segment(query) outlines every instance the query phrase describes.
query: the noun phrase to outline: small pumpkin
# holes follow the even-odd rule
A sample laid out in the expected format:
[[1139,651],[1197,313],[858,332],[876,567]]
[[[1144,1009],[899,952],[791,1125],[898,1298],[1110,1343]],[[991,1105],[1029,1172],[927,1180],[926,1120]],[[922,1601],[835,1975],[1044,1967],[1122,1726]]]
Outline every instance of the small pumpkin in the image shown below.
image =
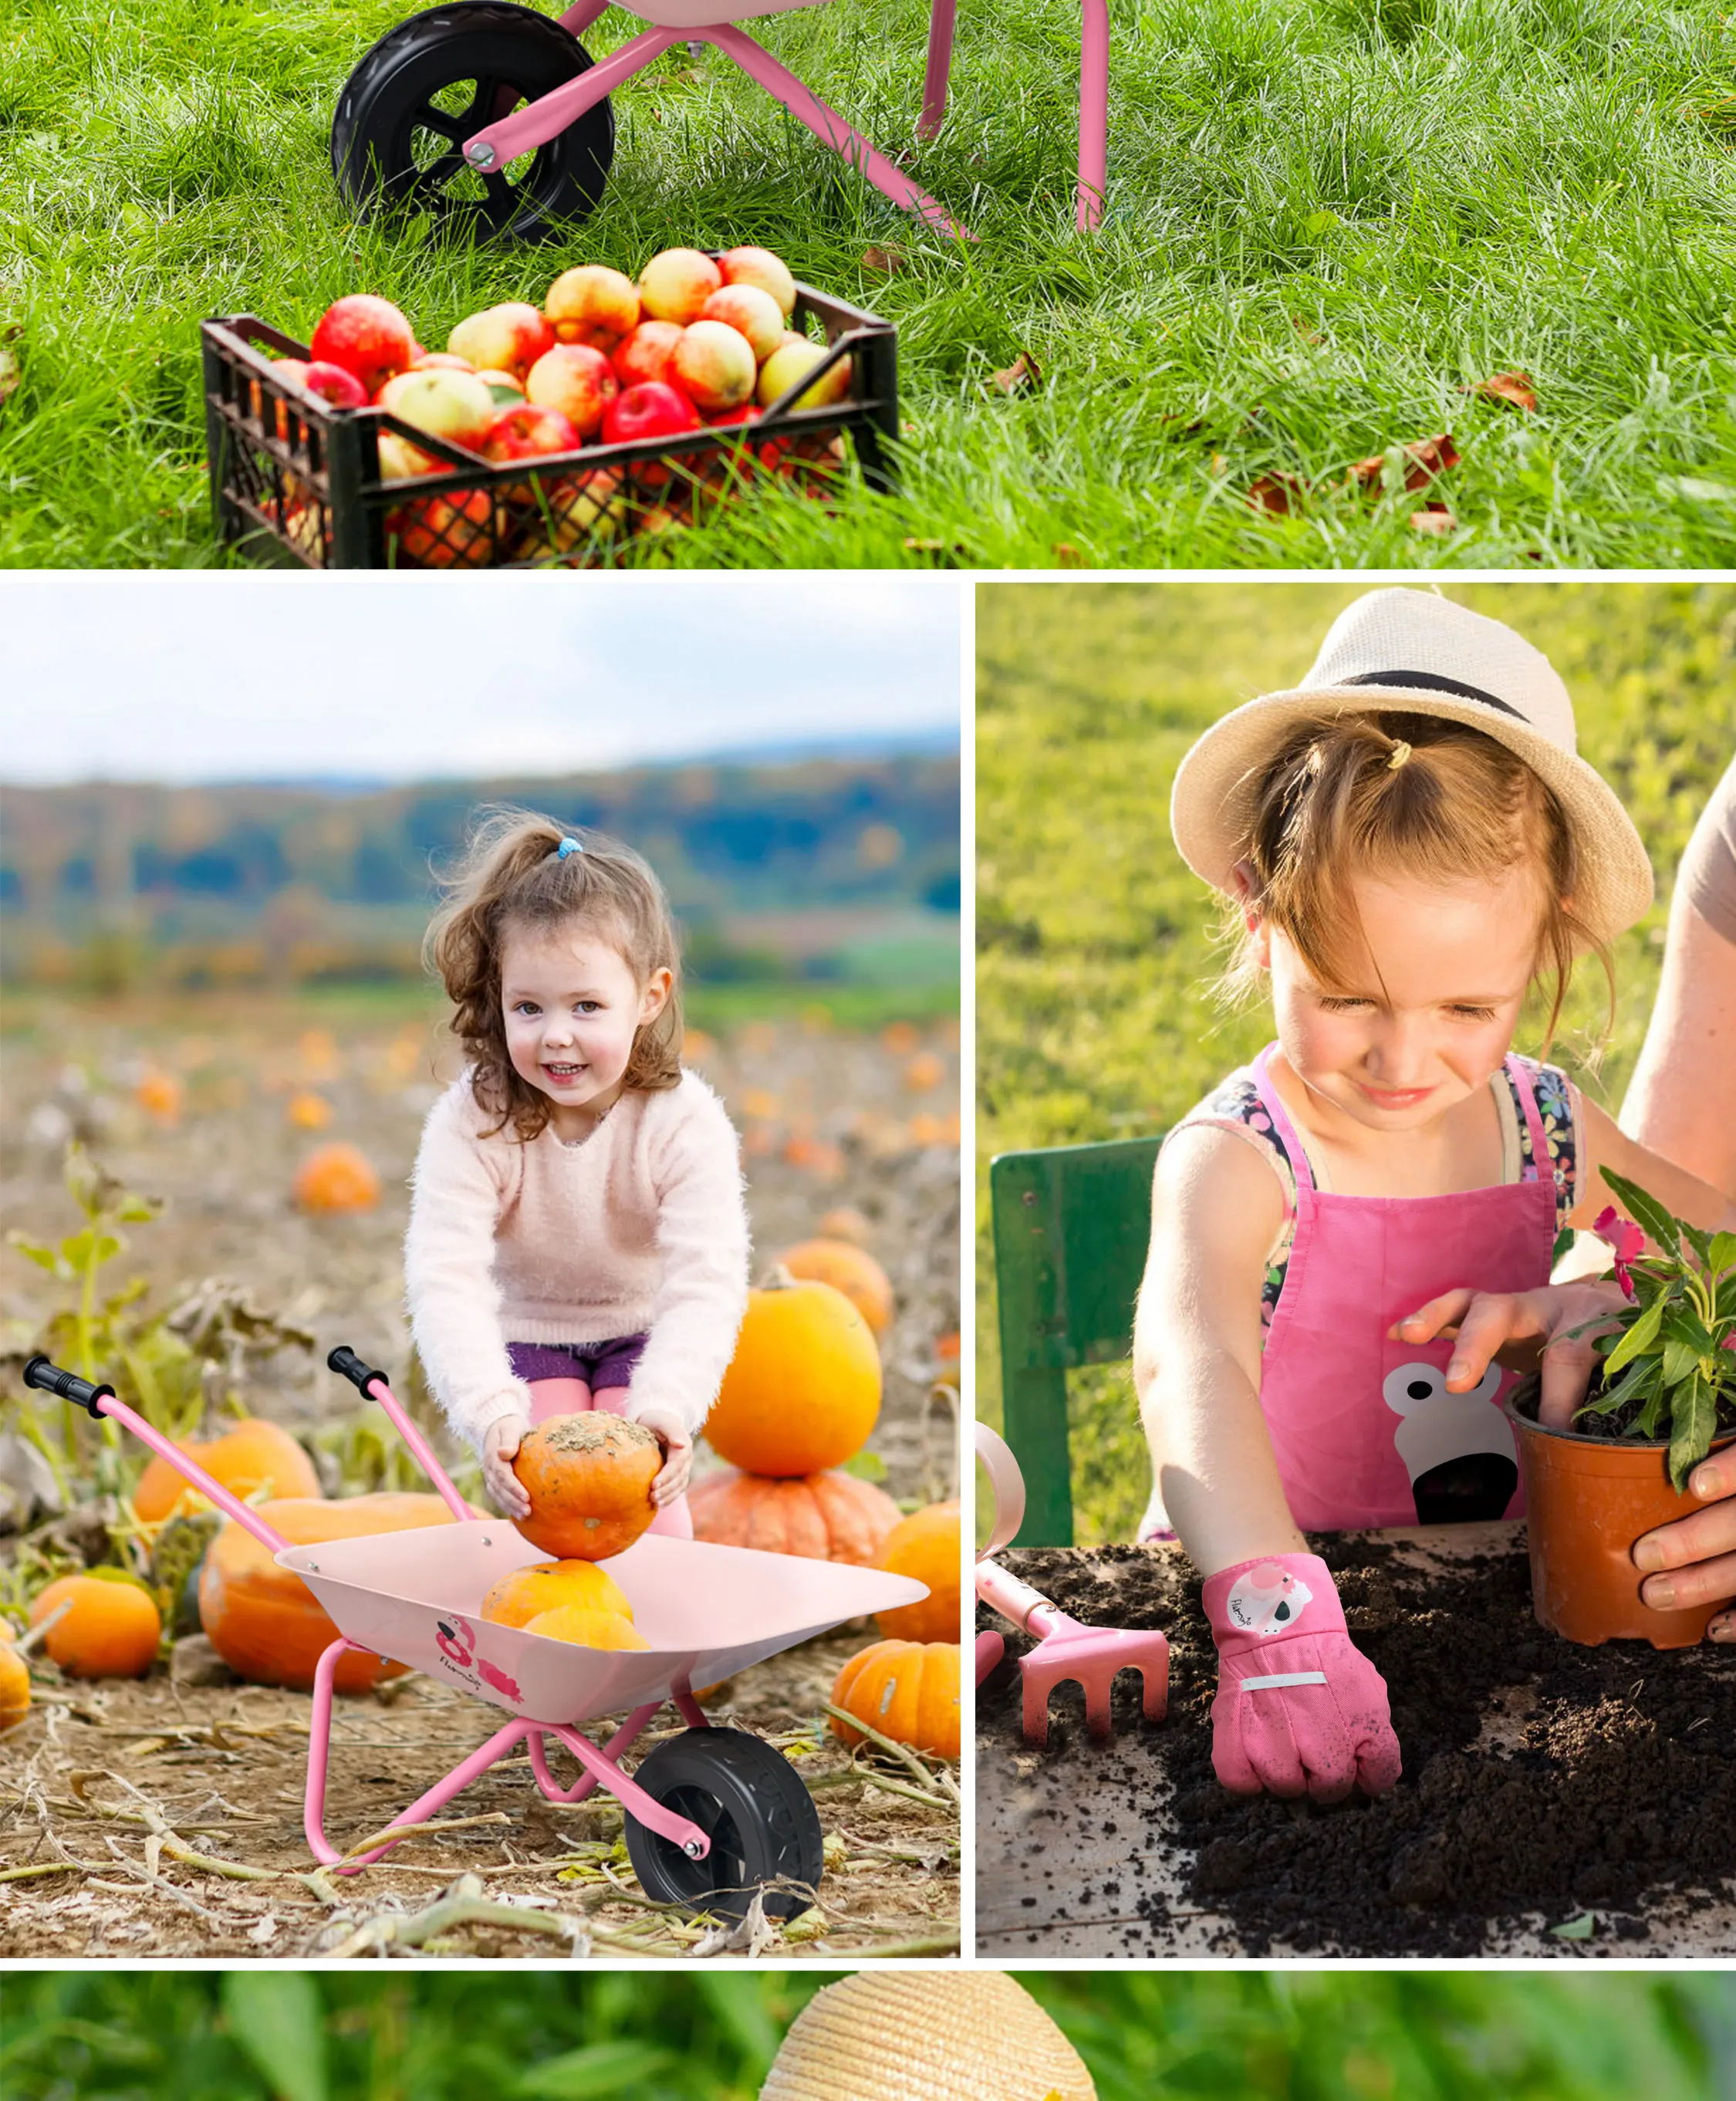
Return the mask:
[[[222,1436],[207,1444],[190,1443],[177,1448],[243,1502],[263,1492],[268,1497],[320,1497],[320,1480],[311,1457],[299,1443],[279,1424],[261,1418],[245,1418]],[[161,1456],[152,1456],[132,1498],[135,1514],[141,1524],[152,1524],[212,1509],[211,1504]]]
[[123,1571],[104,1568],[61,1577],[46,1586],[33,1601],[29,1618],[34,1628],[65,1602],[70,1608],[46,1634],[44,1644],[51,1658],[67,1676],[80,1678],[140,1677],[148,1671],[158,1652],[162,1626],[156,1602],[144,1586]]
[[379,1176],[369,1160],[356,1146],[338,1141],[319,1147],[306,1158],[295,1174],[292,1188],[294,1201],[302,1210],[316,1214],[338,1214],[372,1209],[380,1197]]
[[24,1721],[31,1706],[31,1685],[27,1661],[11,1643],[0,1641],[0,1733]]
[[296,1128],[310,1130],[321,1130],[329,1126],[333,1120],[333,1108],[326,1098],[310,1090],[301,1090],[292,1095],[286,1104],[286,1119]]
[[843,1293],[861,1315],[877,1339],[885,1337],[891,1327],[895,1311],[891,1283],[879,1263],[862,1247],[846,1240],[819,1236],[794,1246],[779,1258],[783,1267],[795,1278],[828,1283]]
[[625,1594],[603,1568],[586,1560],[566,1560],[540,1563],[513,1572],[493,1584],[483,1599],[480,1616],[486,1621],[519,1629],[525,1626],[533,1619],[561,1607],[575,1606],[633,1619],[632,1608]]
[[529,1621],[525,1631],[549,1639],[596,1650],[648,1650],[649,1643],[636,1630],[629,1618],[621,1614],[568,1603],[541,1613]]
[[525,1539],[559,1559],[603,1560],[625,1551],[649,1526],[656,1515],[649,1490],[662,1464],[660,1448],[652,1433],[640,1424],[599,1409],[553,1418],[532,1427],[523,1437],[511,1465],[531,1502],[530,1513],[514,1524]]
[[[920,1643],[890,1639],[874,1643],[847,1661],[837,1675],[832,1693],[832,1704],[860,1718],[883,1735],[941,1758],[957,1758],[961,1749],[961,1644],[956,1642]],[[831,1732],[850,1746],[864,1741],[861,1734],[833,1716]]]
[[961,1640],[961,1519],[960,1502],[954,1501],[930,1506],[901,1520],[890,1537],[877,1564],[881,1568],[926,1584],[930,1595],[917,1603],[880,1612],[877,1617],[882,1634],[890,1638],[925,1643]]
[[731,1471],[709,1475],[689,1490],[688,1502],[696,1538],[705,1541],[867,1567],[874,1567],[900,1516],[897,1504],[879,1487],[840,1471],[826,1471],[796,1480],[775,1480]]
[[[201,1626],[225,1662],[241,1676],[255,1683],[309,1690],[321,1653],[337,1638],[338,1630],[299,1576],[279,1566],[267,1549],[234,1520],[226,1520],[206,1552],[198,1589]],[[301,1545],[450,1524],[453,1515],[440,1497],[431,1493],[379,1492],[335,1501],[311,1497],[273,1500],[259,1506],[259,1515],[289,1543]],[[365,1692],[387,1678],[400,1675],[406,1666],[352,1649],[339,1660],[334,1682],[340,1692]]]
[[840,1465],[863,1447],[878,1418],[882,1376],[877,1347],[866,1321],[849,1298],[827,1282],[794,1279],[788,1271],[774,1267],[762,1286],[751,1293],[734,1355],[705,1427],[707,1439],[723,1459],[751,1474],[784,1479],[811,1475]]

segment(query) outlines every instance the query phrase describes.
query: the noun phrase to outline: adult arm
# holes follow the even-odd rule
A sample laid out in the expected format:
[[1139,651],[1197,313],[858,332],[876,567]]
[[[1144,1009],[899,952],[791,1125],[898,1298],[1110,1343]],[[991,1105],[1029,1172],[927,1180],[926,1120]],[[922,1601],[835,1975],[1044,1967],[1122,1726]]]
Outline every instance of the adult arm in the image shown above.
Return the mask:
[[1685,884],[1679,881],[1672,901],[1659,992],[1640,1057],[1620,1112],[1620,1126],[1632,1139],[1736,1200],[1736,928],[1728,935],[1700,911]]

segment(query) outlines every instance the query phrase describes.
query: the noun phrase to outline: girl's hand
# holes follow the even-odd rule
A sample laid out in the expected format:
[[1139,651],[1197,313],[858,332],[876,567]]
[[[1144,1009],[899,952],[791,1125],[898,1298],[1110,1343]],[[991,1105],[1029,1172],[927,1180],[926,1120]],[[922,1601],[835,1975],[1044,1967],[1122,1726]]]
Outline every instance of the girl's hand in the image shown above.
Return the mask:
[[512,1413],[495,1421],[484,1433],[482,1457],[484,1484],[497,1508],[512,1519],[521,1519],[529,1514],[530,1500],[510,1463],[531,1426],[526,1417]]
[[655,1435],[665,1455],[665,1463],[652,1484],[652,1499],[660,1510],[670,1506],[685,1491],[691,1476],[693,1453],[691,1433],[674,1411],[652,1407],[635,1418]]
[[1597,1328],[1575,1336],[1572,1331],[1623,1311],[1627,1302],[1614,1280],[1598,1280],[1546,1287],[1514,1294],[1488,1294],[1460,1289],[1438,1296],[1388,1330],[1388,1339],[1408,1343],[1429,1341],[1446,1333],[1456,1336],[1445,1381],[1448,1391],[1464,1391],[1475,1386],[1492,1360],[1510,1342],[1542,1338],[1540,1420],[1547,1427],[1567,1428],[1584,1400],[1597,1360],[1592,1346]]
[[[1736,1594],[1736,1447],[1715,1454],[1697,1466],[1689,1478],[1689,1491],[1709,1506],[1643,1536],[1633,1546],[1631,1558],[1641,1571],[1669,1571],[1668,1575],[1650,1574],[1640,1587],[1642,1601],[1654,1608],[1686,1608]],[[1707,1632],[1712,1641],[1736,1643],[1736,1606],[1713,1618]]]

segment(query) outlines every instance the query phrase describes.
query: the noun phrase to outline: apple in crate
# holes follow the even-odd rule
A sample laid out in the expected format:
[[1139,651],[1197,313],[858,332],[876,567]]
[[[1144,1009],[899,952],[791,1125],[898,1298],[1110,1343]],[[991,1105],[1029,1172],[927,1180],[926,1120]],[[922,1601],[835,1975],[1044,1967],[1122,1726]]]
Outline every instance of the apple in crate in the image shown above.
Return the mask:
[[416,370],[440,369],[472,372],[477,369],[468,358],[445,352],[423,352],[413,360],[410,369]]
[[[635,442],[684,434],[703,427],[700,417],[691,400],[674,387],[666,383],[650,382],[628,389],[611,403],[603,420],[603,436],[605,444]],[[670,467],[656,461],[634,462],[631,472],[644,487],[662,487],[671,480]]]
[[521,559],[532,560],[559,558],[615,538],[625,522],[625,477],[619,471],[599,467],[583,475],[550,484],[543,490],[547,515],[540,502],[517,551]]
[[[559,410],[527,403],[505,410],[491,427],[483,445],[484,457],[497,465],[578,451],[584,441],[571,420]],[[506,484],[501,493],[509,501],[528,503],[536,502],[536,490],[528,481]]]
[[469,360],[473,369],[504,371],[523,381],[532,366],[555,345],[555,334],[544,316],[526,302],[506,302],[462,320],[450,331],[447,352]]
[[685,326],[698,320],[706,300],[724,281],[718,265],[702,252],[690,249],[671,249],[655,255],[646,265],[639,279],[638,293],[645,318],[668,321]]
[[713,414],[741,405],[753,397],[758,369],[754,350],[740,330],[721,321],[700,319],[685,329],[673,353],[669,368],[669,378],[702,413]]
[[421,498],[387,515],[387,531],[396,536],[400,559],[425,568],[482,567],[488,564],[493,554],[493,506],[488,492],[478,490]]
[[722,322],[736,330],[750,343],[757,364],[764,361],[779,346],[785,335],[785,317],[771,294],[755,285],[727,285],[708,299],[700,319]]
[[584,345],[609,353],[637,325],[642,316],[639,295],[630,278],[607,265],[581,265],[562,273],[551,285],[545,303],[544,317],[559,343]]
[[526,398],[523,382],[510,374],[498,370],[480,370],[477,375],[488,388],[498,409],[506,409],[523,403]]
[[[367,397],[358,380],[344,369],[324,362],[312,363],[298,359],[276,358],[272,360],[273,373],[280,379],[291,381],[333,407],[349,409],[367,406]],[[289,422],[285,404],[275,403],[275,434],[282,441],[289,437]],[[250,387],[250,407],[254,417],[264,419],[264,405],[257,384]]]
[[559,343],[532,368],[526,383],[526,399],[535,405],[555,409],[568,418],[583,439],[593,436],[603,423],[606,410],[620,392],[620,383],[609,361],[600,350],[582,343]]
[[[824,358],[828,352],[824,347],[797,336],[781,345],[764,364],[758,374],[757,399],[762,406],[769,407]],[[846,356],[808,387],[791,405],[794,409],[810,409],[832,405],[849,396],[851,379],[851,360]]]
[[745,245],[733,249],[719,258],[718,267],[724,283],[732,285],[748,285],[765,290],[775,301],[786,320],[793,313],[797,295],[795,281],[787,265],[777,255],[758,246]]
[[373,294],[356,294],[338,299],[328,309],[316,325],[311,343],[311,361],[332,363],[351,373],[360,382],[371,400],[385,381],[409,368],[419,348],[408,320],[392,303]]
[[[490,391],[475,374],[444,368],[426,368],[403,373],[389,381],[378,396],[378,405],[422,431],[472,452],[477,453],[499,412]],[[449,463],[424,453],[424,472]]]
[[684,332],[679,324],[662,321],[641,321],[613,352],[612,362],[623,388],[668,378],[670,359]]

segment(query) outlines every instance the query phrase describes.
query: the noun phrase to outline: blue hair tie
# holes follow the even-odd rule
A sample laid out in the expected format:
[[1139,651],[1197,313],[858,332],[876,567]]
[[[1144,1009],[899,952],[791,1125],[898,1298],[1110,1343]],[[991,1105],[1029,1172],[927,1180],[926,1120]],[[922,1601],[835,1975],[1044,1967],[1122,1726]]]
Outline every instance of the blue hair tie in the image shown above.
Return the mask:
[[556,858],[563,860],[571,854],[583,853],[584,848],[579,841],[569,836],[562,838],[556,851]]

